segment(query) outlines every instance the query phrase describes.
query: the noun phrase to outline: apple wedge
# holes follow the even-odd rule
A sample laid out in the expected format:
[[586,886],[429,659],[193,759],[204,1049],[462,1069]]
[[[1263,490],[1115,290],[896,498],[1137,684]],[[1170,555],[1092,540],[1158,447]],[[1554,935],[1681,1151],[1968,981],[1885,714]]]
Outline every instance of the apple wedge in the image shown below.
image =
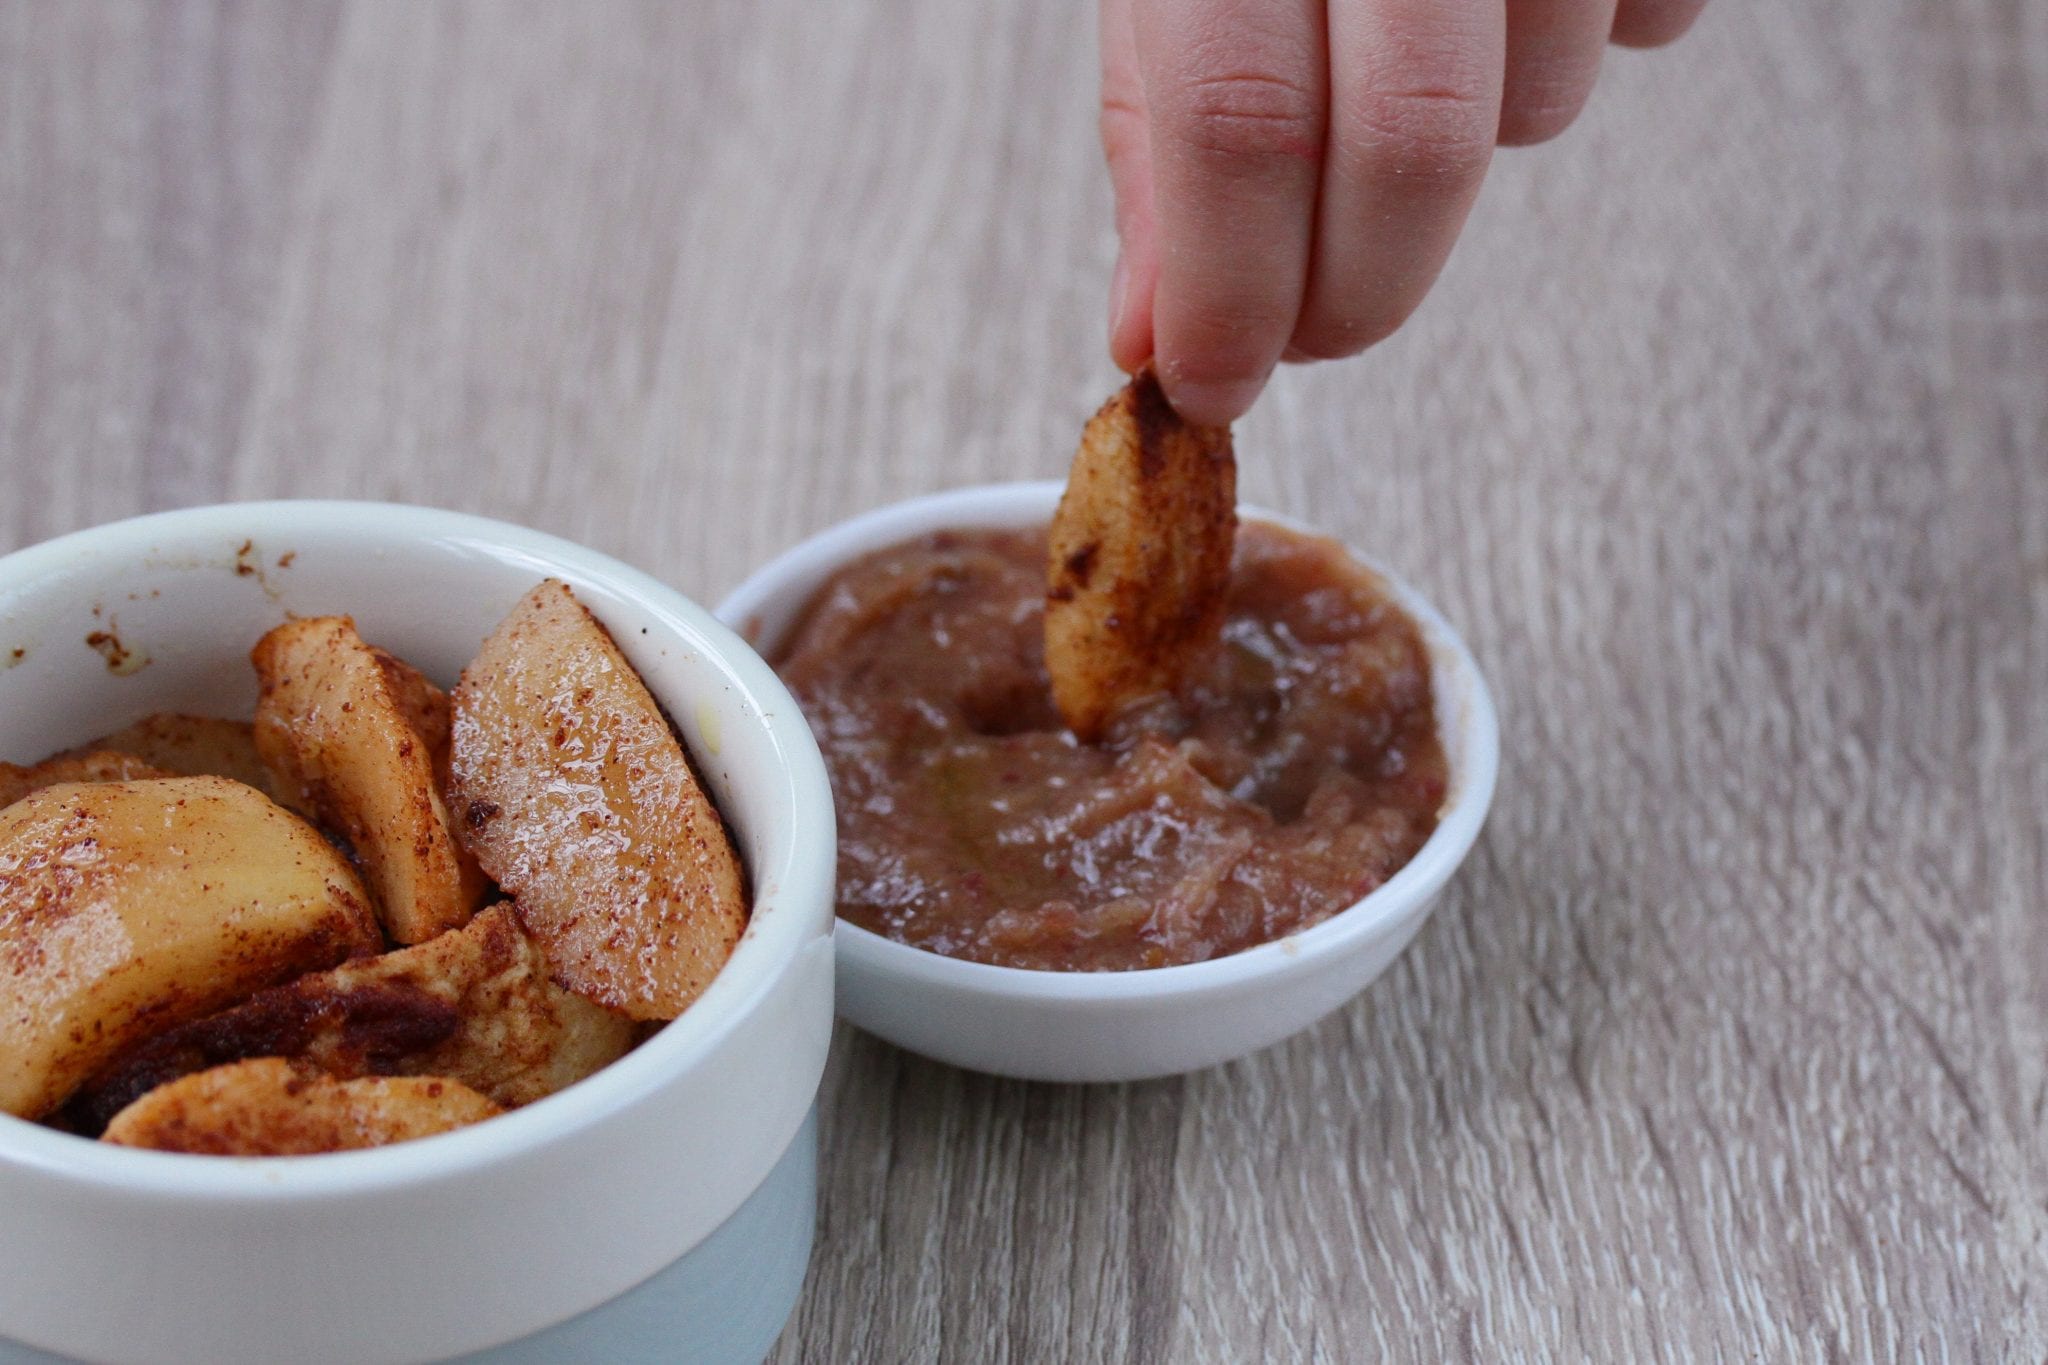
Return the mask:
[[338,1080],[276,1058],[262,1058],[200,1072],[155,1089],[114,1117],[102,1139],[112,1144],[164,1151],[227,1156],[307,1155],[380,1146],[446,1132],[503,1113],[499,1106],[457,1081],[436,1076]]
[[445,782],[452,722],[452,705],[448,694],[405,661],[376,646],[368,646],[383,675],[389,693],[407,723],[425,744],[438,782]]
[[54,1109],[87,1077],[152,1033],[219,1010],[261,990],[382,946],[367,897],[348,862],[309,826],[253,789],[226,779],[203,777],[45,787],[0,812],[0,1059],[0,1112],[33,1118]]
[[1190,426],[1172,409],[1150,368],[1139,373],[1088,421],[1050,530],[1044,638],[1046,662],[1055,703],[1070,729],[1085,743],[1100,740],[1116,712],[1143,698],[1175,690],[1193,663],[1218,640],[1225,613],[1236,525],[1234,456],[1229,428]]
[[142,780],[174,775],[129,754],[101,748],[90,748],[57,755],[32,765],[22,766],[0,762],[0,808],[4,808],[41,789],[60,784]]
[[423,705],[415,688],[393,670],[394,660],[364,642],[347,616],[293,620],[265,634],[251,653],[261,689],[253,730],[257,750],[277,778],[288,802],[345,838],[360,861],[387,932],[399,943],[416,944],[466,922],[487,887],[454,834],[439,787],[429,740],[414,719]]
[[544,946],[556,979],[569,989],[638,1020],[673,1019],[700,995],[735,947],[748,918],[741,866],[717,811],[702,791],[668,719],[605,630],[560,581],[548,580],[529,593],[487,639],[455,690],[450,790],[462,837],[490,877],[514,897],[520,919]]
[[336,1078],[412,1074],[454,1078],[509,1109],[537,1100],[589,1075],[631,1049],[637,1027],[633,1022],[552,983],[544,956],[506,903],[480,911],[468,925],[417,946],[346,963],[258,994],[240,1005],[152,1037],[88,1082],[54,1119],[62,1126],[91,1136],[100,1133],[114,1114],[156,1088],[185,1075],[264,1055],[299,1059]]
[[256,750],[252,727],[248,722],[174,713],[156,713],[70,752],[78,754],[101,749],[130,755],[171,775],[188,776],[212,775],[230,778],[261,790],[276,800],[281,794]]

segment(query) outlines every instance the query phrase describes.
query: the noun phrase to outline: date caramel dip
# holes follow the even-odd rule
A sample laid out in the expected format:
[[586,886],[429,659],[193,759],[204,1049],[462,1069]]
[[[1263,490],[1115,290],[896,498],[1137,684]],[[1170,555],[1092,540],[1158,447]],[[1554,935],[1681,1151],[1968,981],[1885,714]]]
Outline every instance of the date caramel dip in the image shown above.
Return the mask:
[[1331,541],[1250,522],[1238,530],[1223,635],[1178,690],[1124,709],[1098,744],[1078,743],[1055,711],[1043,657],[1046,532],[940,531],[869,555],[823,585],[781,647],[775,665],[809,717],[831,774],[839,816],[838,913],[851,922],[916,948],[995,965],[1065,971],[1126,970],[1198,962],[1285,937],[1327,918],[1381,885],[1418,851],[1435,828],[1449,785],[1432,703],[1429,657],[1417,625],[1394,604],[1380,580]]

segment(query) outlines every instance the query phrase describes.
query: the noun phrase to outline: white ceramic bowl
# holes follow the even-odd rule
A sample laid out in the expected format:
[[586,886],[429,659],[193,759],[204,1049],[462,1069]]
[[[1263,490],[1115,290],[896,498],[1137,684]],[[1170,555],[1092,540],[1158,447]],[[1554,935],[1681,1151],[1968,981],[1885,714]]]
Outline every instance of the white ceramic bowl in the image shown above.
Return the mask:
[[[543,576],[562,577],[605,624],[675,720],[735,833],[755,892],[752,920],[731,960],[696,1004],[627,1057],[558,1095],[469,1129],[377,1150],[298,1158],[226,1159],[115,1149],[0,1115],[0,1336],[78,1357],[123,1361],[395,1361],[439,1358],[519,1339],[618,1297],[710,1240],[776,1169],[801,1198],[752,1202],[786,1253],[811,1235],[809,1115],[826,1058],[832,1013],[831,901],[834,833],[827,780],[811,734],[772,671],[704,611],[648,576],[577,545],[507,525],[423,508],[319,502],[232,505],[161,514],[82,532],[0,558],[0,759],[29,760],[162,709],[247,717],[255,698],[248,648],[288,614],[352,613],[366,635],[448,684],[511,605]],[[751,1321],[730,1354],[765,1351],[797,1292],[787,1273],[734,1285],[664,1356],[689,1358]],[[117,634],[130,659],[118,672],[85,640],[98,630]]]
[[[1078,1082],[1130,1080],[1186,1071],[1230,1060],[1281,1040],[1343,1005],[1386,968],[1420,928],[1436,896],[1474,842],[1491,799],[1498,761],[1497,722],[1485,683],[1464,644],[1426,600],[1380,568],[1399,603],[1419,622],[1431,653],[1441,736],[1451,768],[1451,790],[1439,826],[1416,857],[1380,888],[1330,919],[1283,939],[1209,962],[1130,972],[1066,973],[1008,968],[957,960],[907,946],[842,920],[837,927],[840,1012],[854,1024],[918,1053],[976,1070],[1029,1079]],[[1039,526],[1048,523],[1063,486],[1044,482],[973,487],[892,505],[852,519],[805,541],[759,570],[722,602],[717,613],[771,656],[815,591],[831,573],[862,554],[942,528]],[[1243,517],[1309,531],[1277,514],[1246,507]]]

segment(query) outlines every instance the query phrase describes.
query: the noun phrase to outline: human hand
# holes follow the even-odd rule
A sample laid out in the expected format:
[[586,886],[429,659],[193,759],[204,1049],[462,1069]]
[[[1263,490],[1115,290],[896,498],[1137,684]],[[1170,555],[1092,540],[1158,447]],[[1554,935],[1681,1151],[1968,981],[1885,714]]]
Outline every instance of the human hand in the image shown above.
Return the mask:
[[1537,143],[1562,132],[1586,102],[1606,43],[1651,47],[1673,40],[1691,24],[1705,0],[1102,0],[1102,136],[1116,194],[1120,257],[1112,287],[1111,350],[1126,371],[1153,359],[1173,405],[1191,422],[1226,424],[1249,409],[1277,361],[1333,358],[1357,353],[1389,335],[1414,311],[1443,265],[1476,195],[1493,146]]

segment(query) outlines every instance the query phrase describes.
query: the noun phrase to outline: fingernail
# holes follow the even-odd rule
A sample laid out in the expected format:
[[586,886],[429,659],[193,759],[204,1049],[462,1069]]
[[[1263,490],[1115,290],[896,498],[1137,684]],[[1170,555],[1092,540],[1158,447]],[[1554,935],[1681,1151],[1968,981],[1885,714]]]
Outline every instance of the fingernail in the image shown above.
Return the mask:
[[1110,290],[1110,307],[1109,330],[1113,349],[1120,334],[1129,309],[1130,271],[1126,257],[1120,250],[1114,268]]
[[1203,425],[1226,426],[1249,409],[1263,387],[1260,381],[1243,381],[1212,383],[1183,381],[1169,386],[1169,396],[1176,410],[1188,421]]

